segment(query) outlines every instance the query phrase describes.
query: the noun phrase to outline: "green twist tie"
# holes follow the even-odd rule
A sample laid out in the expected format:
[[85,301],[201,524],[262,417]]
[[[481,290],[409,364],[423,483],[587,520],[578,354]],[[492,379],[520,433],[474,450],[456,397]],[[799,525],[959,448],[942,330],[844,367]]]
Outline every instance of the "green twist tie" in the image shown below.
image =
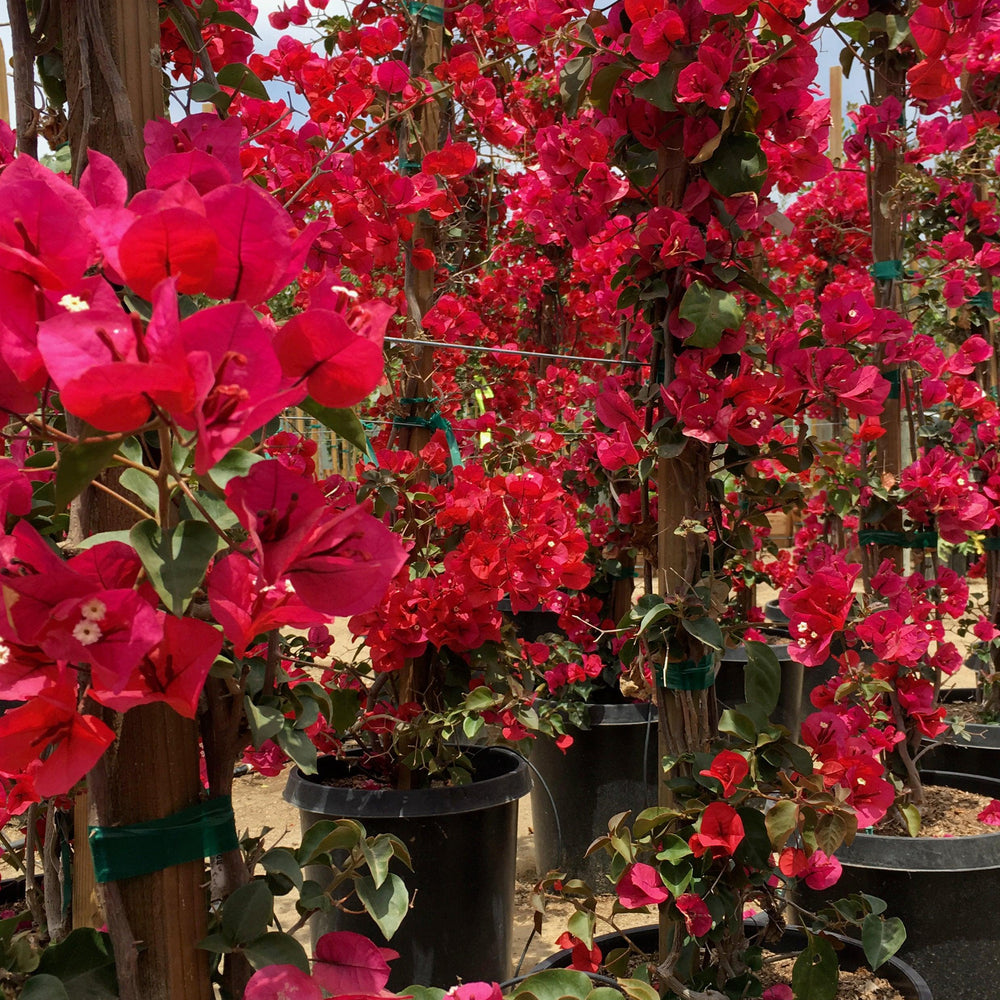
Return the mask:
[[120,827],[89,827],[89,840],[94,861],[96,881],[100,883],[112,882],[160,871],[173,866],[225,853],[239,847],[231,798],[224,796],[207,800],[163,818]]
[[1000,537],[988,537],[983,539],[981,544],[984,551],[1000,551]]
[[400,173],[406,175],[420,172],[422,168],[421,161],[408,160],[402,153],[399,158],[398,166]]
[[716,654],[710,653],[700,660],[667,661],[663,669],[657,672],[657,686],[667,690],[688,691],[706,690],[714,684],[716,673]]
[[994,301],[993,294],[988,291],[981,291],[967,300],[967,304],[971,305],[990,312],[994,311]]
[[410,14],[432,23],[440,24],[444,24],[445,13],[443,7],[438,7],[429,3],[413,2],[413,0],[408,0],[406,6],[407,10]]
[[[423,427],[434,430],[441,429],[444,433],[449,449],[452,467],[462,467],[462,460],[454,433],[450,423],[436,407],[429,418],[414,416],[404,418],[396,417],[393,422],[395,426]],[[437,402],[436,397],[402,397],[399,402],[404,406],[424,404],[433,404]]]
[[896,368],[884,371],[880,374],[891,384],[887,399],[899,399],[901,394],[901,369]]
[[870,271],[873,278],[877,281],[886,281],[903,280],[913,276],[913,272],[905,271],[902,260],[888,260],[886,261],[876,262],[871,266]]
[[936,549],[939,535],[934,531],[915,532],[909,533],[878,530],[863,530],[858,533],[859,543],[863,545],[886,545],[912,549]]

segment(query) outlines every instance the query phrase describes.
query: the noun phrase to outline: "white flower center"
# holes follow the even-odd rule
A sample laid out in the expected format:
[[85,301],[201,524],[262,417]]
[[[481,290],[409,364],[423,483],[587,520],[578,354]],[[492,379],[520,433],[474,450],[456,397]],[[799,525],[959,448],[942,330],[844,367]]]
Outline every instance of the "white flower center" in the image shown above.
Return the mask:
[[80,312],[89,310],[90,306],[87,302],[78,296],[67,293],[60,298],[58,303],[68,311],[73,312]]

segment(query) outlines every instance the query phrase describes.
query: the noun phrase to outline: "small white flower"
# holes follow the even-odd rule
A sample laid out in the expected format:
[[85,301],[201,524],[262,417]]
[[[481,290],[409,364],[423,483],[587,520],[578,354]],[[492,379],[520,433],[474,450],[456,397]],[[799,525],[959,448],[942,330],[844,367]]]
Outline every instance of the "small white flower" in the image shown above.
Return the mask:
[[0,642],[0,666],[6,665],[10,659],[10,648],[5,644]]
[[83,645],[90,645],[99,641],[103,635],[100,628],[95,622],[84,619],[79,622],[73,629],[73,636]]
[[89,310],[90,306],[87,302],[78,296],[67,293],[59,299],[58,304],[71,312],[80,312]]
[[804,622],[800,622],[797,626],[797,631],[800,633],[805,633],[808,629],[808,625]]
[[80,610],[83,619],[90,621],[97,622],[101,621],[105,616],[107,609],[105,604],[99,598],[91,598],[83,603]]

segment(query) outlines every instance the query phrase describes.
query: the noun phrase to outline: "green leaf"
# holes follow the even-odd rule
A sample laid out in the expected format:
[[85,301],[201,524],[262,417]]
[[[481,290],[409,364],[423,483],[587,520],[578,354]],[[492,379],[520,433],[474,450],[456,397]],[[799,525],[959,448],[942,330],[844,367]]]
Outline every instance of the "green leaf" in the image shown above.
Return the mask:
[[275,740],[283,751],[291,758],[304,774],[317,774],[317,753],[315,745],[305,733],[290,726],[286,725],[275,735]]
[[[611,95],[620,78],[627,68],[625,64],[620,62],[615,62],[604,66],[592,77],[590,88],[590,100],[593,105],[601,110],[606,114],[608,111]],[[617,287],[613,282],[611,287]]]
[[841,847],[849,832],[847,820],[840,813],[827,813],[820,816],[816,826],[815,836],[817,844],[824,853],[831,856]]
[[31,976],[25,983],[19,995],[22,1000],[70,1000],[70,997],[62,980],[55,976],[47,974]]
[[310,972],[309,960],[302,945],[288,934],[272,930],[246,945],[243,951],[251,965],[256,969],[272,965],[294,965],[306,974]]
[[134,468],[126,468],[121,474],[119,481],[121,486],[135,494],[141,501],[146,508],[155,514],[159,509],[159,489],[154,478]]
[[695,281],[687,289],[681,301],[679,312],[680,317],[694,324],[695,332],[684,341],[690,347],[710,348],[717,346],[726,330],[737,330],[743,320],[744,312],[732,293],[708,286],[700,281]]
[[260,859],[261,867],[270,875],[280,875],[284,877],[299,890],[303,883],[303,875],[294,853],[288,848],[274,848],[267,851]]
[[200,940],[196,947],[200,949],[212,952],[216,954],[226,954],[234,952],[237,949],[225,939],[221,933],[213,933]]
[[[55,475],[55,505],[57,510],[65,509],[73,498],[79,495],[110,463],[112,458],[118,450],[120,442],[119,438],[113,438],[84,443],[77,442],[61,448]],[[84,426],[82,437],[95,433],[91,428]]]
[[89,536],[81,541],[75,548],[79,550],[85,550],[102,543],[110,541],[118,541],[126,544],[130,544],[130,536],[128,530],[112,531],[102,532]]
[[596,916],[594,912],[581,909],[574,912],[567,922],[567,929],[569,933],[584,942],[588,949],[592,948],[596,920]]
[[192,100],[199,103],[215,103],[217,96],[222,94],[218,87],[206,80],[199,80],[190,87],[190,95]]
[[710,184],[723,196],[728,197],[747,192],[760,193],[766,176],[767,160],[761,148],[760,140],[754,133],[731,133],[724,138],[713,156],[703,167],[703,171]]
[[677,107],[674,98],[679,71],[678,67],[670,63],[665,63],[654,78],[644,80],[633,86],[632,91],[635,97],[643,99],[663,111],[668,112],[676,111]]
[[350,851],[359,846],[360,842],[365,836],[365,831],[362,825],[352,820],[320,820],[303,833],[300,846],[295,853],[301,867],[313,862],[321,855],[337,850]]
[[907,804],[900,807],[906,823],[908,833],[910,837],[915,837],[919,836],[921,824],[921,817],[919,812],[915,806],[911,804]]
[[361,848],[362,854],[368,866],[375,888],[380,888],[388,877],[389,869],[389,864],[393,856],[393,847],[391,842],[382,838],[371,838],[361,842]]
[[221,932],[225,940],[235,946],[242,946],[258,939],[265,933],[273,915],[273,896],[263,879],[256,879],[248,884],[237,888],[225,901],[222,907]]
[[266,101],[270,99],[267,91],[260,79],[247,65],[236,63],[231,63],[221,68],[216,75],[217,82],[222,86],[229,87],[246,95]]
[[745,646],[747,653],[747,661],[744,678],[744,687],[746,702],[757,706],[768,715],[777,707],[781,688],[781,669],[780,664],[774,652],[767,644],[756,641],[746,641]]
[[592,980],[583,972],[566,969],[547,969],[530,976],[519,984],[509,996],[511,1000],[527,1000],[532,997],[536,1000],[563,1000],[567,998],[586,998],[593,988]]
[[766,813],[765,822],[772,849],[780,852],[797,827],[798,821],[798,805],[793,801],[786,798],[775,803]]
[[175,528],[162,529],[153,520],[138,522],[131,530],[130,538],[155,589],[171,613],[181,616],[195,593],[202,583],[209,563],[219,547],[221,539],[207,523],[199,521],[182,521]]
[[475,739],[485,725],[484,719],[480,716],[467,715],[462,722],[462,727],[464,735],[471,740]]
[[590,78],[592,70],[592,59],[588,56],[581,55],[568,60],[563,64],[559,78],[559,93],[564,106],[569,113],[573,115],[579,106],[581,95]]
[[498,695],[485,685],[473,689],[465,698],[464,710],[468,712],[480,712],[493,708],[498,702]]
[[357,718],[361,703],[359,692],[337,689],[332,689],[327,692],[330,700],[330,713],[327,718],[332,728],[339,733],[344,733],[353,725]]
[[262,706],[254,704],[247,695],[245,699],[245,707],[247,718],[251,731],[253,745],[258,748],[268,739],[273,739],[284,726],[286,720],[282,711],[275,707],[266,705]]
[[906,932],[902,920],[897,917],[883,918],[874,914],[869,914],[862,923],[862,944],[867,959],[872,969],[877,970],[883,963],[896,954],[906,939]]
[[233,10],[221,10],[213,14],[208,23],[224,25],[230,26],[253,35],[259,37],[253,26],[244,18]]
[[701,617],[692,619],[683,618],[681,622],[685,630],[706,645],[720,651],[724,647],[725,641],[720,627],[714,619],[707,617]]
[[410,997],[414,1000],[443,1000],[446,995],[446,991],[440,988],[422,986],[411,984],[402,989],[398,995],[403,996]]
[[241,448],[233,448],[220,461],[207,472],[207,478],[210,482],[221,490],[226,486],[231,479],[246,475],[251,467],[258,462],[263,460],[263,457]]
[[299,404],[301,409],[308,413],[333,432],[363,452],[368,452],[368,441],[360,420],[352,408],[331,408],[323,406],[308,396],[303,402]]
[[391,939],[408,911],[409,902],[406,887],[402,879],[392,872],[380,887],[376,887],[371,877],[367,875],[361,876],[355,883],[355,889],[360,900],[387,940]]
[[[49,947],[42,953],[37,969],[39,975],[51,976],[59,980],[72,1000],[113,1000],[118,997],[113,954],[109,936],[91,928],[80,928],[73,931],[60,943]],[[44,997],[62,997],[57,993],[39,992],[36,999]],[[46,983],[36,989],[52,989],[54,984]]]
[[721,715],[718,727],[720,732],[737,736],[746,743],[754,745],[756,741],[757,729],[754,723],[748,716],[741,712],[733,709],[726,709]]
[[659,994],[657,990],[644,980],[632,978],[619,979],[619,986],[624,990],[625,994],[635,1000],[659,1000]]
[[808,945],[800,954],[793,965],[792,986],[795,997],[811,1000],[835,1000],[838,987],[839,976],[838,963],[835,951],[828,940],[808,933]]

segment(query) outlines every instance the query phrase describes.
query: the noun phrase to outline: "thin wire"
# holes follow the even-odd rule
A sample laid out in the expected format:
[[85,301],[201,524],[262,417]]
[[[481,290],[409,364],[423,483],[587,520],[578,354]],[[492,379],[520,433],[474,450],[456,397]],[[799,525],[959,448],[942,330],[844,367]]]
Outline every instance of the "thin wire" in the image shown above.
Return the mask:
[[455,349],[466,351],[511,355],[530,358],[546,358],[567,361],[576,361],[593,362],[599,364],[643,367],[647,363],[628,359],[615,359],[537,352],[490,347],[486,346],[454,343],[417,339],[389,337],[385,337],[385,341],[390,343]]

